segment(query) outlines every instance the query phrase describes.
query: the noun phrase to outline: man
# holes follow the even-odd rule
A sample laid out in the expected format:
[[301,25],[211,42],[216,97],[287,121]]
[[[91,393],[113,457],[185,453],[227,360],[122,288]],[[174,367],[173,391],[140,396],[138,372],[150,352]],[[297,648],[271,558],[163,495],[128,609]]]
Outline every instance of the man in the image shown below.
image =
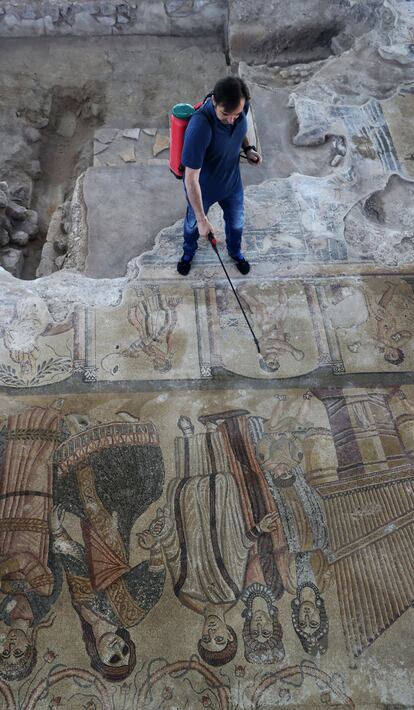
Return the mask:
[[254,146],[248,145],[247,135],[247,117],[250,97],[248,89],[243,80],[237,77],[230,76],[216,82],[212,96],[192,117],[186,131],[182,156],[182,163],[185,167],[184,183],[188,204],[184,225],[184,253],[177,265],[178,272],[182,275],[187,275],[191,267],[191,262],[197,248],[198,237],[207,238],[210,232],[214,232],[214,228],[207,218],[209,207],[218,202],[222,209],[225,223],[226,243],[229,254],[236,262],[237,267],[244,276],[250,271],[250,265],[241,252],[241,243],[244,220],[244,197],[239,165],[240,150],[243,149],[249,163],[259,165],[262,161],[261,157]]
[[241,598],[245,605],[242,615],[244,619],[243,634],[245,660],[250,663],[263,664],[280,663],[285,655],[282,639],[283,634],[281,625],[278,618],[278,610],[276,604],[276,598],[271,589],[261,583],[255,582],[243,591]]

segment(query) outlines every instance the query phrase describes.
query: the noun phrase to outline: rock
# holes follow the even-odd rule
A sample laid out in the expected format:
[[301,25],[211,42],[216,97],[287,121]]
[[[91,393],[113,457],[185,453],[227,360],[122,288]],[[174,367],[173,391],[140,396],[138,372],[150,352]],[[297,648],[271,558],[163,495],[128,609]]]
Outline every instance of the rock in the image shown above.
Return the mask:
[[115,25],[115,18],[110,16],[99,16],[96,18],[99,23],[100,24],[107,27],[111,27]]
[[135,146],[133,143],[132,145],[124,151],[120,153],[119,154],[119,155],[125,163],[126,162],[135,162],[136,160],[135,150]]
[[41,135],[38,129],[32,126],[27,126],[24,130],[24,134],[27,139],[30,143],[34,143],[38,142],[41,138]]
[[8,232],[4,227],[0,227],[0,247],[2,247],[7,246],[10,240]]
[[95,141],[94,143],[94,147],[93,149],[94,155],[98,155],[108,149],[109,144],[98,142],[100,141]]
[[10,191],[10,195],[12,199],[21,203],[29,204],[31,194],[31,190],[29,185],[20,184],[15,187]]
[[31,5],[27,4],[28,5],[24,5],[21,11],[21,18],[27,20],[33,20],[37,19],[36,17],[36,13],[34,9]]
[[56,133],[61,136],[65,138],[72,138],[76,130],[77,122],[76,116],[73,112],[67,111],[62,116],[59,123]]
[[0,190],[0,209],[3,209],[7,207],[9,202],[7,194],[2,190]]
[[19,223],[19,230],[26,233],[29,237],[34,237],[37,233],[39,231],[39,227],[37,223],[34,223],[28,219],[27,219],[22,222]]
[[39,160],[32,160],[29,165],[28,167],[28,171],[32,178],[36,179],[40,177],[42,173],[41,165]]
[[36,122],[36,128],[39,129],[45,128],[49,123],[49,119],[46,117],[42,117],[37,121]]
[[90,111],[91,115],[95,118],[97,118],[101,115],[102,111],[102,107],[98,103],[94,102],[91,102],[90,107]]
[[0,213],[0,227],[4,229],[10,234],[12,230],[12,227],[11,222],[7,215],[6,215],[4,210],[3,209],[3,214]]
[[104,16],[112,16],[114,13],[115,8],[114,7],[113,3],[109,2],[104,2],[100,4],[100,14]]
[[0,184],[0,190],[3,191],[6,195],[8,199],[9,197],[9,190],[8,183],[4,181],[1,181]]
[[343,158],[344,157],[339,154],[335,154],[330,163],[331,166],[334,167],[338,166],[340,162],[341,162]]
[[145,134],[151,136],[155,136],[157,132],[157,128],[144,128],[142,129]]
[[32,224],[37,225],[39,220],[39,218],[38,213],[34,210],[27,210],[27,214],[26,219],[32,223]]
[[29,240],[29,235],[25,232],[20,230],[16,232],[15,232],[11,235],[11,239],[10,241],[14,244],[21,247],[26,246]]
[[21,205],[12,201],[10,201],[8,205],[6,210],[8,215],[15,220],[21,221],[27,218],[27,209]]
[[71,221],[68,219],[61,221],[61,229],[64,235],[65,234],[70,234],[71,230]]
[[130,18],[126,17],[123,15],[117,15],[116,22],[118,24],[129,24],[130,22]]
[[168,148],[170,144],[170,141],[169,136],[165,136],[163,135],[157,134],[153,147],[153,156],[155,157],[160,153]]
[[21,250],[9,247],[0,253],[0,265],[14,276],[17,278],[20,278],[22,272],[24,260],[24,256]]
[[127,129],[122,132],[122,137],[138,140],[139,138],[141,129],[139,128],[130,128],[132,129]]
[[64,254],[67,252],[68,244],[68,238],[66,234],[58,234],[53,241],[53,245],[55,249],[55,251],[59,254]]
[[64,266],[63,265],[66,258],[66,256],[65,255],[61,255],[57,257],[56,257],[54,261],[55,261],[55,264],[59,270],[60,269]]
[[107,144],[111,143],[114,140],[118,133],[118,130],[109,128],[107,129],[98,129],[100,130],[95,131],[95,139],[102,143]]

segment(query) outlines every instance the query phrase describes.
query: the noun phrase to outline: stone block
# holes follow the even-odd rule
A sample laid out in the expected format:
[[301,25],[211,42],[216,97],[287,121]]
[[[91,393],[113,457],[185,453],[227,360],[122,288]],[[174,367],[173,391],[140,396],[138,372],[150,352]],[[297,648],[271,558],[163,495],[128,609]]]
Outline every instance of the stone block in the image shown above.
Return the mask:
[[14,232],[11,236],[10,241],[14,244],[22,247],[27,245],[29,240],[29,235],[24,231],[18,230],[20,231]]
[[0,266],[1,266],[10,273],[17,278],[20,278],[22,273],[24,260],[24,256],[22,251],[18,249],[7,247],[0,254]]
[[66,111],[61,118],[56,132],[63,137],[68,138],[72,138],[76,130],[77,120],[75,114],[69,111]]
[[7,246],[10,240],[8,232],[4,227],[0,227],[0,247],[2,247]]

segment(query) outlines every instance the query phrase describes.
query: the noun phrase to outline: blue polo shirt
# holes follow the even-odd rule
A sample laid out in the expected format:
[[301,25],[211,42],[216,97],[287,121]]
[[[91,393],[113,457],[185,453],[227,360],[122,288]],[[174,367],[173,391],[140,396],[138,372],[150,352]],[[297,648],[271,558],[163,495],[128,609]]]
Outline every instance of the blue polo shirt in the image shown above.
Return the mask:
[[247,133],[247,115],[250,106],[246,100],[243,112],[238,118],[233,125],[224,124],[217,118],[211,97],[205,104],[193,114],[186,129],[182,157],[183,166],[195,169],[201,169],[199,179],[203,201],[213,203],[226,198],[242,187],[239,165],[239,157],[242,143]]

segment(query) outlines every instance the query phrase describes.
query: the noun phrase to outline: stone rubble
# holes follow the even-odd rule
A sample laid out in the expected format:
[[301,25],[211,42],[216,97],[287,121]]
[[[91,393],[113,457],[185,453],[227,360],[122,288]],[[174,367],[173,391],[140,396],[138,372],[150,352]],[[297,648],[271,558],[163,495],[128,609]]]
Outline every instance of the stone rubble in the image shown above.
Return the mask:
[[7,183],[6,181],[0,182],[0,264],[4,269],[9,270],[15,277],[20,277],[23,266],[24,256],[23,247],[27,246],[28,242],[36,237],[38,230],[38,215],[36,211],[28,209],[22,204],[16,201],[17,197],[15,192],[11,192]]

